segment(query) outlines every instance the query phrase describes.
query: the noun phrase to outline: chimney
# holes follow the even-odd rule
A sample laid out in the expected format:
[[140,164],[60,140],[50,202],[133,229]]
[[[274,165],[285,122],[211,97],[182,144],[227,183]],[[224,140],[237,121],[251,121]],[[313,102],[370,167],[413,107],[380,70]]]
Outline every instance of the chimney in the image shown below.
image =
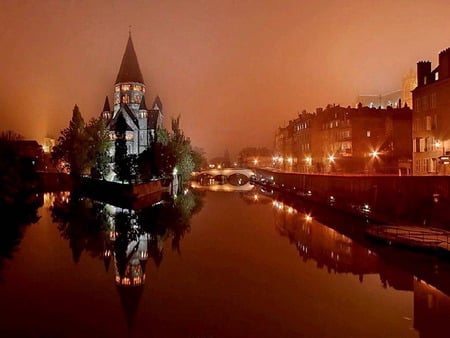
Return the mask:
[[431,62],[429,61],[419,61],[417,64],[417,83],[418,87],[420,87],[428,84],[428,80],[431,73]]
[[450,77],[450,48],[447,48],[439,53],[439,79],[441,80]]

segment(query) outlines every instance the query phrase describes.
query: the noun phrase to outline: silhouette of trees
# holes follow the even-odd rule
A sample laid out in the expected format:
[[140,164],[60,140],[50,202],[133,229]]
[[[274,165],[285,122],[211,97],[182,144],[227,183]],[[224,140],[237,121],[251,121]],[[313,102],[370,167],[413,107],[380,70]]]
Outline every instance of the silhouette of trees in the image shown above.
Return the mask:
[[107,153],[110,142],[105,124],[101,119],[92,119],[87,126],[77,105],[75,105],[73,109],[72,117],[68,127],[62,131],[57,143],[52,150],[52,160],[60,162],[62,168],[74,176],[93,173],[97,176],[104,177],[107,173],[107,161],[108,157]]
[[172,119],[172,127],[170,132],[163,128],[157,130],[156,142],[153,143],[150,148],[140,154],[138,161],[139,165],[139,171],[141,178],[145,179],[151,177],[168,177],[172,175],[175,168],[185,183],[190,177],[191,173],[195,170],[199,170],[206,161],[203,154],[192,147],[190,139],[186,137],[180,127],[180,119],[179,115],[176,119]]
[[14,204],[18,201],[22,201],[28,198],[31,193],[37,188],[38,182],[38,177],[31,159],[26,157],[21,156],[18,148],[17,141],[22,139],[22,136],[10,131],[0,135],[0,207]]

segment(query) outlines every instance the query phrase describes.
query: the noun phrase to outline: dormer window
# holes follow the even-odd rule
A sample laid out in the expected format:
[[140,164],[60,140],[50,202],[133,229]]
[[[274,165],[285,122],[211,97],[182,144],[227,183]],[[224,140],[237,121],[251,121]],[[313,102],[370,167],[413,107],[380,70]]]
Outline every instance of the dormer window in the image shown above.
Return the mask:
[[122,85],[121,90],[124,91],[129,91],[130,89],[130,85]]

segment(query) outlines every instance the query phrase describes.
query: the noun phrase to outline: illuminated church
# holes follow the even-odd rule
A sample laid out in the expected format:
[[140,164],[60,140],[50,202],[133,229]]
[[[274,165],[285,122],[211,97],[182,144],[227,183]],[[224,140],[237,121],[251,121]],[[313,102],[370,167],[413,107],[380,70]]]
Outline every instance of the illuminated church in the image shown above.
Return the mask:
[[[111,139],[126,138],[127,154],[133,154],[138,155],[150,146],[155,139],[156,128],[162,126],[163,116],[163,107],[160,99],[157,95],[152,104],[148,109],[145,98],[146,88],[133,44],[130,31],[128,40],[114,87],[113,109],[111,110],[108,96],[106,97],[103,110],[101,116],[105,119],[111,135]],[[114,155],[114,146],[111,150],[111,155]]]

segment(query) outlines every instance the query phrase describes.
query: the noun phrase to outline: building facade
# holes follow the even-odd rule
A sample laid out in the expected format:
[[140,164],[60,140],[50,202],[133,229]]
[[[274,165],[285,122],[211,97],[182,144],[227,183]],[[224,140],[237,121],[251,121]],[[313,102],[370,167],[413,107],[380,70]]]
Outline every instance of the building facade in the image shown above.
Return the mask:
[[450,47],[439,54],[439,65],[433,69],[430,61],[419,61],[417,64],[417,87],[412,91],[413,97],[413,175],[450,175],[449,161],[450,155]]
[[377,173],[410,175],[411,171],[412,136],[411,127],[412,111],[409,107],[395,108],[389,107],[385,109],[364,107],[353,108],[330,105],[324,109],[318,108],[315,113],[303,113],[296,119],[289,122],[288,126],[280,128],[275,137],[275,149],[274,166],[284,170],[306,173],[352,173],[364,174]]
[[[140,68],[130,33],[117,77],[114,85],[113,104],[112,110],[107,95],[101,115],[105,120],[111,136],[112,141],[122,137],[126,139],[127,153],[137,155],[147,149],[155,139],[156,129],[162,125],[163,117],[163,107],[160,99],[157,95],[149,109],[147,107],[145,96],[147,89]],[[110,152],[111,157],[115,154],[113,146]]]

